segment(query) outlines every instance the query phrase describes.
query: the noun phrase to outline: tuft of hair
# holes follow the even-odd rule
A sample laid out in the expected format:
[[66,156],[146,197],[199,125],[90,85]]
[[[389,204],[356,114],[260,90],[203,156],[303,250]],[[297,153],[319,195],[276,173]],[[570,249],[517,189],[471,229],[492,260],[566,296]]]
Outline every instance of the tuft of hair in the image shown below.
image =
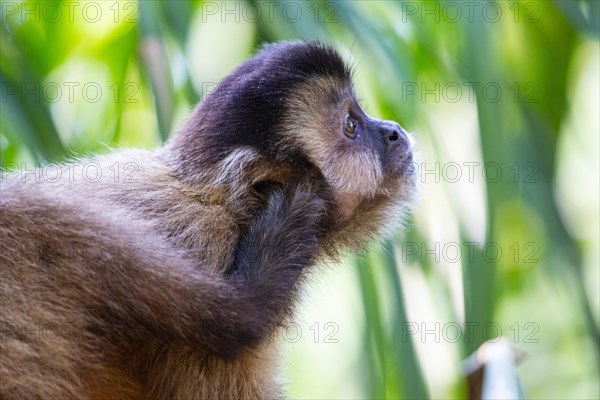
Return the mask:
[[262,47],[258,54],[240,65],[217,86],[194,110],[191,116],[170,143],[170,147],[177,158],[173,163],[180,176],[192,181],[202,179],[198,175],[198,165],[206,166],[206,160],[211,160],[216,164],[230,155],[231,150],[246,147],[258,148],[267,157],[275,159],[283,153],[288,158],[301,155],[282,151],[282,142],[280,138],[281,126],[285,121],[286,102],[294,91],[318,78],[331,79],[347,85],[351,85],[351,70],[333,48],[318,42],[308,42],[295,41],[269,44]]

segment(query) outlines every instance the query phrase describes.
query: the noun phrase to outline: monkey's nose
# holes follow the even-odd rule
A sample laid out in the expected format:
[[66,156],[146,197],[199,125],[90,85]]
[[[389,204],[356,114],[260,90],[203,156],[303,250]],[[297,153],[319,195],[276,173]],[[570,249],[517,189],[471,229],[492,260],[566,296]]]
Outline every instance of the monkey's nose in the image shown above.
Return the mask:
[[386,143],[389,147],[393,147],[402,153],[407,153],[410,149],[410,142],[406,133],[398,123],[390,121],[386,121],[386,122],[380,129],[382,135]]

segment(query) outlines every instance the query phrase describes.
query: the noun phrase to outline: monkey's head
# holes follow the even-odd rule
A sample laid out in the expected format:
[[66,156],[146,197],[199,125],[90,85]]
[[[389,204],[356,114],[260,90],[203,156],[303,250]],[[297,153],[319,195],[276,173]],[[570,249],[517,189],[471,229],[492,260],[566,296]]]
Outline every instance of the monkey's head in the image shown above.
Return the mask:
[[336,51],[317,42],[284,42],[265,46],[259,53],[239,66],[216,87],[197,107],[170,146],[176,156],[175,169],[184,180],[194,184],[226,185],[228,198],[239,199],[240,195],[249,193],[266,182],[292,183],[302,179],[317,180],[330,200],[331,230],[329,237],[336,246],[355,247],[397,225],[409,204],[415,181],[410,169],[413,157],[409,137],[397,122],[375,119],[365,113],[356,99],[350,70]]

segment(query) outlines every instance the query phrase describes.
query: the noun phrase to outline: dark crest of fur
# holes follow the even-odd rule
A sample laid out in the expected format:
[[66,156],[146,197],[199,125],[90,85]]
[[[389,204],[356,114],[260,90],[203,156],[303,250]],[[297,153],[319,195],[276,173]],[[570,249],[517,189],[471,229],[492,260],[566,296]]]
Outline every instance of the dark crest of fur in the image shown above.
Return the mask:
[[180,168],[194,171],[208,160],[219,162],[233,150],[246,145],[257,149],[271,160],[285,157],[290,161],[298,162],[304,158],[300,151],[294,152],[288,148],[283,152],[279,147],[281,140],[277,135],[286,128],[281,126],[284,114],[285,100],[289,98],[289,94],[300,85],[318,77],[330,77],[350,85],[352,72],[333,48],[317,42],[284,42],[265,45],[257,55],[240,65],[228,76],[197,106],[179,134],[174,140],[173,147],[179,156]]

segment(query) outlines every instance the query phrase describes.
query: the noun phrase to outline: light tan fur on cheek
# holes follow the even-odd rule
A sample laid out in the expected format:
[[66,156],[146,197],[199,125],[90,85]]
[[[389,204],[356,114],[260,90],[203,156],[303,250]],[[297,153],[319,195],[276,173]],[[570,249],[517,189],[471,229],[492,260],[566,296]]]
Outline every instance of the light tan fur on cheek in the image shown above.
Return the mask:
[[351,218],[361,203],[366,199],[372,198],[376,193],[382,181],[382,174],[377,156],[366,149],[352,149],[348,148],[338,152],[340,156],[332,156],[321,169],[326,179],[330,185],[335,188],[336,204],[339,204],[339,218],[342,223]]
[[377,155],[374,151],[363,147],[362,148],[354,145],[338,146],[330,144],[329,154],[321,166],[322,171],[329,183],[337,189],[340,193],[368,198],[376,194],[378,188],[381,184],[383,179],[383,174],[381,168],[381,164]]
[[[319,78],[310,82],[310,87],[302,87],[298,88],[287,103],[288,114],[286,118],[286,126],[291,134],[295,136],[294,141],[301,144],[305,152],[313,163],[320,169],[328,183],[332,186],[343,202],[356,207],[362,198],[369,198],[375,195],[383,180],[383,174],[379,158],[375,151],[366,147],[353,143],[344,137],[342,131],[343,118],[347,111],[347,103],[352,99],[351,88],[331,78]],[[331,96],[337,93],[342,100],[337,105],[331,102]]]

